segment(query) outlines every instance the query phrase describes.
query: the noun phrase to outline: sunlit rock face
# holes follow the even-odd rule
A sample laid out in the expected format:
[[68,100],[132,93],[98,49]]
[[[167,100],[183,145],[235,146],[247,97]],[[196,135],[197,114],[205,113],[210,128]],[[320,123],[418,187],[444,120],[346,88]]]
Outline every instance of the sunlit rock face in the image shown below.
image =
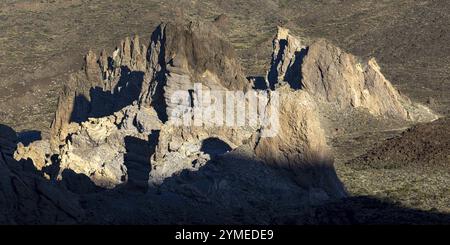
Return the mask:
[[279,120],[279,127],[277,135],[274,137],[261,138],[255,146],[255,152],[258,157],[270,165],[286,169],[293,173],[298,184],[306,188],[316,188],[323,193],[326,199],[331,197],[338,198],[346,195],[342,185],[335,173],[333,163],[333,159],[326,141],[325,132],[321,126],[317,112],[317,106],[314,101],[307,92],[299,90],[295,91],[291,89],[288,85],[277,87],[277,91],[280,95]]
[[339,109],[358,108],[366,111],[375,116],[414,121],[429,121],[437,119],[437,115],[422,105],[412,102],[405,96],[401,95],[395,87],[384,77],[379,66],[374,58],[365,61],[351,54],[347,53],[327,40],[323,39],[314,40],[309,46],[302,45],[300,39],[290,34],[287,29],[280,28],[273,42],[274,46],[271,67],[268,73],[267,82],[272,89],[278,84],[287,83],[293,88],[306,91],[317,101],[334,106]]

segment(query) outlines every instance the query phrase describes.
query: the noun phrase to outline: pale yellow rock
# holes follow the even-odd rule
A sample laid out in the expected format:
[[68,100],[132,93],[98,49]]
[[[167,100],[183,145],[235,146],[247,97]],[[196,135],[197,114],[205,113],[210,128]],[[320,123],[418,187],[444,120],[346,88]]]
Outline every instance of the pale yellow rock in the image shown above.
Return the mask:
[[[353,55],[347,53],[335,46],[330,42],[324,39],[319,39],[309,46],[307,55],[304,58],[301,69],[302,79],[301,83],[304,90],[317,100],[336,105],[341,109],[352,108],[361,108],[366,110],[374,116],[385,117],[407,120],[416,120],[410,114],[409,109],[417,107],[406,97],[400,94],[398,90],[388,81],[382,73],[379,66],[374,58],[367,61],[362,61]],[[422,113],[424,117],[430,118],[434,118],[434,114],[423,110]]]
[[314,101],[308,93],[300,90],[293,91],[286,85],[279,87],[276,91],[280,95],[279,122],[280,127],[278,135],[274,137],[261,138],[256,145],[255,150],[256,156],[268,164],[286,169],[292,172],[300,186],[308,189],[317,186],[324,189],[330,197],[342,197],[346,195],[341,183],[336,175],[333,164],[333,158],[326,141],[325,132],[321,126],[317,113],[317,109]]
[[14,158],[16,161],[25,160],[32,160],[33,163],[37,170],[41,170],[52,163],[48,157],[50,157],[50,146],[49,142],[44,140],[39,141],[31,142],[29,146],[25,146],[21,143],[18,144],[16,150],[14,154]]
[[281,27],[282,26],[278,26],[277,29],[277,38],[278,40],[287,39],[289,34],[289,29]]
[[332,164],[332,159],[326,142],[325,133],[321,126],[318,116],[316,112],[317,109],[314,101],[306,91],[293,91],[287,86],[283,86],[277,90],[280,96],[279,119],[279,127],[278,134],[274,137],[261,138],[255,149],[257,155],[270,164],[290,168],[294,168],[306,164],[314,163],[323,164]]

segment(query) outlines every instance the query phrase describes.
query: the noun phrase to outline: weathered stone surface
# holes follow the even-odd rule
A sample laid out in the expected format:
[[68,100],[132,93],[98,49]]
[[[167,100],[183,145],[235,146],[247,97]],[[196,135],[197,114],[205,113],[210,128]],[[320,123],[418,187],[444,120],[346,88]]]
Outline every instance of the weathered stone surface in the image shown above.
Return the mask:
[[85,63],[84,67],[86,75],[86,78],[90,81],[92,81],[98,83],[102,77],[101,74],[100,66],[99,65],[96,54],[92,51],[90,50],[86,56],[85,57]]
[[250,88],[250,84],[243,73],[243,70],[231,45],[219,37],[217,33],[212,32],[205,24],[192,23],[188,26],[184,25],[163,24],[158,27],[153,34],[149,50],[148,73],[152,75],[152,79],[146,79],[143,85],[140,102],[141,105],[152,105],[156,107],[164,107],[157,110],[162,112],[166,117],[170,115],[174,105],[172,101],[172,94],[180,90],[186,91],[193,88],[194,83],[201,83],[210,88],[233,90],[245,90]]
[[277,35],[275,37],[273,41],[273,48],[271,64],[267,74],[267,87],[273,89],[277,83],[285,81],[294,84],[301,80],[300,73],[300,66],[304,55],[306,51],[306,46],[302,45],[301,41],[297,38],[289,34],[289,30],[282,27],[278,27]]
[[221,127],[180,127],[168,124],[162,127],[159,134],[159,141],[154,154],[152,155],[151,162],[152,169],[150,173],[149,182],[152,185],[162,184],[163,180],[185,170],[195,171],[202,167],[207,161],[217,156],[225,153],[242,145],[252,137],[254,131],[250,130]]
[[78,73],[71,76],[67,84],[63,89],[60,94],[57,107],[54,118],[51,125],[51,135],[50,142],[52,150],[56,152],[58,151],[60,145],[63,145],[68,135],[76,130],[77,126],[74,122],[79,122],[87,119],[87,117],[89,110],[89,91],[91,87],[91,84],[86,82],[84,75]]
[[279,117],[279,127],[278,134],[274,137],[259,139],[255,149],[256,155],[267,163],[276,166],[292,171],[296,175],[296,179],[301,186],[308,188],[316,188],[323,189],[329,197],[343,197],[345,194],[343,187],[336,175],[334,169],[332,156],[327,144],[324,130],[321,126],[317,112],[316,104],[307,92],[299,90],[295,91],[291,89],[287,84],[280,87],[275,91],[279,93],[280,98]]
[[250,85],[244,75],[234,50],[232,46],[224,40],[206,24],[198,23],[191,23],[187,26],[169,24],[164,27],[165,37],[164,49],[165,57],[165,62],[173,67],[186,68],[190,71],[195,82],[202,82],[209,86],[213,81],[208,80],[208,77],[204,77],[206,72],[208,72],[217,76],[217,81],[224,87],[230,90],[245,90]]
[[[0,224],[73,224],[81,222],[84,217],[84,212],[80,206],[77,197],[73,195],[59,186],[43,178],[41,173],[28,169],[23,165],[27,162],[17,162],[12,157],[11,144],[6,147],[2,143],[0,146]],[[13,142],[15,133],[13,130],[1,124],[0,129],[0,142]]]
[[25,146],[21,143],[17,144],[17,149],[14,154],[14,159],[18,161],[23,160],[28,160],[28,159],[32,161],[37,170],[41,170],[45,167],[51,165],[52,163],[50,159],[52,153],[50,147],[49,141],[45,140],[40,140],[31,143],[27,146]]
[[[140,138],[144,141],[148,140],[149,135],[155,130],[159,129],[161,124],[154,111],[150,109],[142,110],[138,110],[136,106],[129,106],[111,116],[95,119],[91,118],[86,122],[81,123],[77,131],[70,135],[70,140],[60,149],[60,170],[59,179],[63,178],[62,174],[65,169],[69,169],[78,174],[83,174],[90,177],[96,185],[107,188],[112,188],[122,183],[127,183],[127,168],[125,164],[126,155],[130,153],[127,147],[127,137],[131,137]],[[150,157],[143,160],[149,165]],[[150,144],[146,147],[150,148]]]
[[325,39],[318,39],[308,46],[302,46],[299,38],[289,34],[287,29],[279,28],[277,35],[274,39],[274,47],[271,66],[267,78],[269,88],[274,89],[276,84],[287,83],[293,88],[307,91],[315,100],[327,103],[341,109],[356,108],[362,108],[375,116],[417,121],[430,121],[438,118],[435,114],[423,106],[412,102],[407,98],[399,93],[397,89],[385,78],[374,58],[364,61],[340,49]]
[[302,84],[305,90],[319,100],[335,103],[342,108],[349,107],[361,107],[368,110],[372,114],[378,116],[386,116],[403,119],[409,119],[407,110],[402,106],[405,100],[392,85],[382,74],[379,67],[374,59],[365,62],[359,61],[357,57],[346,53],[322,38],[311,45],[308,50],[308,54],[305,56],[302,68]]
[[87,122],[82,123],[80,129],[76,133],[72,134],[70,139],[67,144],[62,147],[60,155],[61,166],[60,175],[66,169],[70,169],[79,174],[84,174],[92,179],[97,185],[109,188],[121,183],[126,175],[126,170],[122,167],[124,162],[123,155],[125,151],[123,139],[117,135],[117,127],[114,123],[114,118],[103,118],[99,119],[93,119]]
[[144,45],[140,46],[139,37],[135,36],[132,41],[128,37],[121,41],[120,47],[115,50],[111,57],[108,57],[105,50],[102,51],[99,58],[90,50],[85,57],[84,72],[79,72],[72,75],[60,95],[56,112],[51,128],[51,145],[53,150],[57,151],[58,147],[63,144],[68,135],[74,131],[72,122],[81,122],[85,121],[90,117],[97,117],[109,115],[123,108],[138,98],[144,78],[147,64],[147,47]]
[[138,71],[143,71],[143,73],[146,69],[147,57],[146,59],[147,51],[147,46],[145,45],[140,45],[139,36],[135,35],[131,44],[132,51],[131,56],[131,65],[130,63],[131,70]]

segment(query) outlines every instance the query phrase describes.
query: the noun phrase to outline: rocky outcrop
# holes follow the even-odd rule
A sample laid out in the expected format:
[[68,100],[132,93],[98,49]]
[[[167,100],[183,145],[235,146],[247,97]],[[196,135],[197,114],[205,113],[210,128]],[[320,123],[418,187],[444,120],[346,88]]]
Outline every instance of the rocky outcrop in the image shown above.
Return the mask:
[[32,167],[27,166],[27,161],[18,162],[13,159],[12,153],[15,149],[15,144],[17,140],[16,133],[10,128],[0,124],[0,224],[74,224],[83,221],[84,213],[79,204],[77,197],[55,184],[43,178],[42,172],[38,172]]
[[128,38],[121,42],[120,46],[113,52],[112,56],[108,56],[105,50],[102,51],[99,57],[93,52],[89,51],[85,58],[83,72],[72,74],[60,95],[56,112],[51,128],[51,147],[56,153],[61,145],[65,144],[65,140],[69,134],[73,133],[77,126],[72,124],[85,121],[91,117],[100,117],[110,115],[135,101],[139,96],[144,78],[147,64],[147,47],[144,45],[140,46],[139,37],[135,36],[132,41]]
[[70,78],[68,82],[64,87],[59,96],[57,108],[54,118],[51,125],[51,137],[50,141],[51,147],[54,152],[58,152],[59,146],[64,144],[68,135],[74,132],[75,128],[77,127],[76,122],[80,122],[87,119],[87,116],[90,108],[88,99],[89,95],[90,85],[85,83],[85,77],[80,74],[73,74]]
[[304,61],[302,67],[302,85],[304,89],[320,100],[337,104],[340,108],[351,107],[361,107],[368,110],[372,114],[378,116],[388,116],[403,119],[410,119],[407,111],[403,105],[405,100],[392,85],[382,74],[378,65],[374,59],[372,59],[365,63],[359,61],[357,57],[344,52],[324,39],[320,39],[312,44],[308,50],[308,54],[304,57]]
[[188,26],[168,24],[161,27],[164,34],[164,44],[163,48],[165,56],[165,63],[169,65],[168,69],[168,73],[175,72],[180,69],[187,69],[192,77],[192,81],[197,83],[200,82],[207,86],[213,86],[215,81],[221,86],[230,90],[244,90],[251,87],[243,72],[241,66],[238,61],[237,56],[232,46],[215,32],[203,23],[190,23]]
[[[300,66],[304,55],[306,51],[306,46],[302,45],[302,43],[299,39],[295,37],[290,34],[288,29],[282,27],[278,27],[277,33],[273,41],[273,49],[271,63],[270,67],[267,74],[267,87],[273,90],[276,84],[282,81],[288,82],[294,86],[296,82],[300,81]],[[297,84],[296,88],[300,88]]]
[[[320,39],[307,46],[285,28],[279,28],[273,43],[273,52],[270,69],[267,74],[266,89],[256,90],[246,78],[232,47],[214,29],[204,24],[190,23],[189,25],[161,24],[154,30],[148,45],[142,45],[140,37],[125,38],[110,56],[104,50],[98,55],[91,51],[86,55],[83,70],[72,75],[60,96],[49,140],[36,141],[26,146],[17,142],[17,135],[12,129],[0,125],[0,223],[162,223],[182,222],[187,223],[248,223],[269,224],[283,214],[290,214],[313,204],[319,204],[346,196],[345,189],[336,174],[320,112],[323,105],[342,110],[360,109],[380,118],[387,117],[403,120],[431,120],[436,117],[428,108],[414,103],[399,93],[383,75],[374,59],[364,61],[343,51],[326,40]],[[195,111],[210,109],[208,102],[220,103],[236,94],[213,95],[212,101],[205,101],[196,89],[199,85],[205,90],[228,92],[238,91],[244,97],[241,104],[233,102],[232,112],[237,117],[245,115],[244,125],[237,125],[237,118],[232,119],[233,123],[214,124],[212,116],[203,118],[202,125],[195,125]],[[190,124],[176,124],[178,118]],[[176,96],[181,93],[184,97],[179,101]]]
[[[221,91],[253,91],[244,75],[232,47],[216,33],[203,24],[191,23],[187,25],[162,24],[153,32],[149,45],[141,45],[138,37],[124,39],[110,57],[103,50],[98,57],[90,51],[86,57],[84,73],[74,75],[61,96],[54,123],[51,142],[52,148],[59,156],[62,171],[68,169],[87,176],[98,186],[113,188],[128,181],[127,160],[132,154],[127,144],[127,139],[141,140],[146,152],[145,157],[131,156],[132,161],[152,167],[148,179],[151,185],[159,185],[166,179],[186,170],[197,171],[216,156],[202,148],[207,140],[216,139],[223,143],[228,151],[248,144],[254,148],[256,156],[270,165],[287,169],[294,173],[300,184],[309,188],[323,188],[329,197],[340,197],[346,195],[334,172],[332,159],[318,113],[322,105],[336,106],[341,109],[362,108],[375,116],[382,116],[411,120],[410,101],[399,93],[385,78],[374,59],[364,62],[334,46],[330,42],[320,39],[307,46],[285,28],[279,28],[273,43],[274,49],[270,68],[267,75],[268,91],[261,91],[272,97],[263,108],[258,109],[257,116],[263,115],[274,102],[277,95],[280,99],[277,114],[278,129],[272,137],[262,136],[269,129],[259,123],[249,127],[231,127],[183,126],[171,124],[171,118],[181,112],[192,112],[204,103],[194,89],[194,84],[201,84],[203,88]],[[174,100],[174,95],[181,91],[186,92],[186,101]],[[248,108],[250,102],[247,97],[244,108]]]
[[149,46],[141,45],[138,37],[124,39],[109,58],[104,50],[98,58],[91,50],[85,57],[84,73],[80,73],[73,75],[61,94],[52,128],[52,149],[57,149],[72,131],[70,124],[74,122],[83,122],[89,118],[110,115],[137,100],[140,107],[154,106],[161,120],[166,121],[175,105],[171,100],[171,96],[175,91],[192,89],[194,83],[201,83],[208,87],[213,88],[246,90],[252,86],[244,75],[232,46],[203,24],[190,23],[190,25],[160,24],[153,33]]
[[[59,177],[61,178],[62,171],[65,169],[72,169],[75,173],[84,174],[90,177],[93,182],[102,187],[108,188],[120,184],[126,175],[126,169],[123,169],[124,155],[125,150],[124,145],[123,138],[117,136],[117,127],[112,118],[108,118],[92,119],[86,122],[82,123],[80,127],[75,133],[71,134],[71,138],[61,149],[60,156],[61,168]],[[104,142],[108,139],[108,143]]]
[[[109,58],[104,50],[98,58],[90,51],[86,57],[84,73],[75,75],[62,94],[53,126],[52,147],[59,156],[62,172],[65,168],[87,176],[98,186],[113,188],[128,181],[127,158],[134,162],[151,168],[148,179],[150,185],[159,185],[166,179],[186,170],[197,171],[216,156],[202,148],[209,139],[219,140],[228,152],[247,144],[254,148],[256,156],[268,164],[288,170],[295,174],[299,184],[308,188],[322,188],[328,197],[343,197],[345,193],[333,169],[333,162],[318,113],[322,104],[344,109],[353,108],[363,108],[373,115],[405,119],[412,119],[410,111],[405,105],[411,102],[401,95],[384,77],[374,59],[364,63],[322,39],[306,46],[286,29],[280,27],[273,43],[274,50],[267,80],[268,91],[254,91],[245,77],[231,46],[217,34],[201,24],[190,23],[189,25],[160,24],[153,33],[149,45],[141,45],[138,37],[125,39]],[[248,127],[173,125],[171,119],[180,112],[192,112],[204,103],[194,89],[194,83],[202,85],[204,89],[211,89],[219,91],[251,91],[270,96],[265,105],[258,109],[257,116],[265,115],[279,96],[277,115],[276,133],[270,137],[263,136],[269,129],[264,125],[258,124]],[[146,150],[145,156],[136,156],[131,153],[127,141],[140,140]],[[180,91],[186,92],[186,100],[181,101],[172,99]],[[250,101],[247,97],[244,107],[248,110]]]
[[[187,91],[193,88],[194,83],[203,83],[205,87],[224,90],[231,89],[245,90],[250,85],[243,74],[232,47],[218,36],[201,24],[191,24],[187,26],[182,25],[162,24],[156,29],[148,46],[140,46],[138,37],[125,39],[113,53],[111,57],[107,57],[106,52],[102,51],[99,59],[91,52],[86,55],[84,73],[75,74],[62,93],[52,128],[51,146],[60,157],[62,170],[68,168],[91,177],[96,184],[109,188],[127,181],[126,168],[123,163],[126,152],[125,137],[135,137],[147,141],[152,132],[160,129],[161,120],[166,122],[174,107],[179,106],[172,98],[172,94],[177,91]],[[201,139],[197,139],[196,145],[201,143]]]
[[[346,196],[345,189],[336,174],[319,112],[321,106],[335,107],[339,110],[360,108],[377,117],[389,117],[404,120],[416,120],[415,114],[426,118],[434,114],[418,107],[397,91],[383,75],[374,59],[364,62],[334,46],[330,42],[320,39],[307,46],[285,29],[280,27],[275,38],[271,66],[267,74],[267,90],[254,90],[244,75],[232,47],[216,33],[202,24],[191,23],[187,25],[161,24],[153,33],[148,45],[142,45],[139,37],[124,39],[110,57],[103,49],[99,56],[90,51],[86,56],[83,71],[73,75],[61,95],[52,128],[50,147],[41,142],[36,142],[27,147],[19,145],[15,159],[31,159],[37,169],[49,169],[49,156],[56,154],[59,167],[55,177],[58,182],[69,183],[68,189],[76,193],[83,193],[83,186],[95,192],[91,184],[112,191],[128,188],[150,194],[152,190],[177,196],[189,203],[204,200],[215,204],[220,203],[214,193],[222,191],[223,183],[209,183],[206,179],[216,174],[214,164],[240,163],[249,162],[254,171],[243,167],[246,172],[233,181],[234,185],[244,184],[243,175],[262,186],[267,186],[266,180],[255,180],[259,176],[281,180],[279,188],[300,193],[299,203],[312,204]],[[205,90],[249,92],[257,97],[246,97],[234,112],[248,114],[245,125],[211,125],[212,118],[206,118],[205,124],[195,125],[195,110],[208,106],[197,90],[199,85]],[[186,174],[199,176],[200,181],[207,182],[214,198],[210,200],[195,180],[183,178]],[[193,124],[181,125],[174,123],[181,116]],[[186,183],[186,188],[172,183],[173,179]],[[182,92],[184,100],[177,100],[175,94]],[[68,171],[77,177],[75,182],[69,178]],[[257,108],[250,105],[255,101],[261,102]],[[227,190],[242,194],[236,187]],[[230,174],[235,170],[220,170],[225,174]],[[88,178],[85,185],[80,176]],[[213,96],[216,102],[224,98]],[[276,119],[268,124],[267,119]]]
[[245,90],[250,88],[250,84],[243,73],[243,70],[231,45],[209,29],[205,24],[195,23],[191,23],[187,26],[183,25],[165,24],[160,25],[152,35],[151,43],[149,46],[149,62],[147,74],[152,78],[144,82],[140,99],[141,106],[151,105],[155,107],[162,115],[164,121],[170,115],[175,105],[171,99],[174,92],[181,90],[186,91],[193,88],[194,83],[200,83],[207,87],[214,89],[231,90]]
[[194,171],[198,170],[206,164],[211,159],[235,149],[251,141],[255,131],[250,129],[218,127],[181,127],[168,124],[161,127],[159,135],[159,140],[155,154],[152,155],[151,162],[152,168],[150,173],[149,182],[152,185],[162,184],[163,180],[174,175],[184,170],[189,170]]
[[261,138],[256,145],[255,150],[256,155],[267,163],[291,171],[300,185],[306,188],[317,188],[321,194],[325,199],[329,199],[329,195],[335,198],[346,196],[343,187],[335,173],[331,154],[326,141],[325,132],[320,123],[317,111],[317,105],[313,99],[307,92],[299,90],[295,91],[285,84],[277,88],[276,92],[280,95],[279,120],[279,127],[277,135],[274,137]]
[[412,102],[407,98],[399,93],[397,89],[385,78],[374,58],[365,61],[340,49],[325,39],[318,39],[308,46],[302,46],[300,41],[297,37],[290,35],[286,29],[280,27],[274,41],[274,47],[272,63],[267,79],[269,85],[273,90],[276,84],[287,83],[293,88],[307,91],[314,99],[327,105],[334,106],[338,109],[360,108],[377,117],[385,117],[415,121],[429,121],[438,118],[435,114],[421,105]]
[[[145,110],[138,110],[136,106],[131,105],[112,115],[96,119],[92,118],[87,121],[80,124],[75,132],[71,134],[70,138],[67,142],[60,150],[60,169],[59,178],[62,179],[62,172],[66,169],[70,169],[79,174],[83,174],[90,177],[93,182],[98,186],[106,188],[112,188],[122,183],[126,183],[128,179],[126,161],[127,154],[132,154],[127,143],[127,138],[133,138],[140,139],[144,142],[148,141],[149,136],[161,127],[161,123],[157,117],[156,112],[150,108]],[[145,164],[149,165],[150,157],[141,156],[139,160]],[[143,143],[142,147],[146,147],[150,149],[151,145]]]
[[261,138],[256,146],[256,153],[267,162],[276,165],[289,168],[294,168],[302,163],[315,162],[332,162],[327,151],[327,146],[325,138],[325,133],[320,124],[315,102],[305,91],[292,91],[288,86],[283,86],[276,90],[280,94],[279,123],[279,129],[278,133],[275,137]]
[[52,151],[51,152],[49,141],[45,140],[39,140],[31,143],[27,146],[25,146],[21,143],[17,144],[17,149],[14,154],[14,159],[18,161],[23,160],[31,160],[36,169],[40,171],[45,167],[52,165],[51,157]]

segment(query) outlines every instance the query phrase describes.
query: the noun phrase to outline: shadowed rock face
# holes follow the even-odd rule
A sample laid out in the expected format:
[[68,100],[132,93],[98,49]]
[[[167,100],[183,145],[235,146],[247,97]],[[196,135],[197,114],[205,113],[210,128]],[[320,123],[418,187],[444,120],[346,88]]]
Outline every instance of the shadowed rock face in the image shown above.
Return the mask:
[[16,133],[10,128],[0,124],[0,224],[7,224],[74,224],[80,222],[84,214],[79,205],[77,197],[68,191],[63,189],[58,186],[51,183],[42,177],[42,172],[37,172],[31,161],[23,161],[19,162],[14,159],[12,153],[16,149],[17,139]]
[[[140,185],[139,180],[148,168],[138,166],[135,162],[126,165],[132,172],[128,183],[106,191],[95,186],[87,176],[68,170],[63,171],[63,181],[45,179],[41,171],[37,171],[29,161],[14,161],[3,143],[0,148],[0,224],[181,224],[354,224],[448,224],[450,220],[448,215],[403,208],[396,205],[365,197],[355,197],[327,202],[329,195],[320,185],[300,186],[289,178],[290,173],[277,170],[257,160],[250,147],[243,147],[208,162],[196,171],[185,170],[178,174],[168,178],[157,188]],[[135,139],[127,139],[128,147],[132,149],[126,159],[136,159],[135,153],[145,154],[145,143]],[[302,169],[303,173],[322,173],[333,170],[324,165],[318,169],[313,165]],[[54,169],[45,169],[53,177]],[[8,144],[9,148],[15,146],[13,142]],[[4,144],[6,138],[0,138]]]
[[301,83],[300,70],[303,57],[307,50],[307,46],[302,45],[301,41],[295,37],[289,34],[289,30],[278,26],[278,31],[276,36],[273,41],[273,48],[271,64],[270,68],[267,74],[267,86],[272,89],[274,89],[276,84],[280,81],[285,81],[295,88],[301,88]]
[[11,128],[5,125],[0,124],[0,145],[3,153],[7,154],[5,153],[11,154],[13,153],[15,149],[15,145],[16,145],[18,140],[16,132]]

